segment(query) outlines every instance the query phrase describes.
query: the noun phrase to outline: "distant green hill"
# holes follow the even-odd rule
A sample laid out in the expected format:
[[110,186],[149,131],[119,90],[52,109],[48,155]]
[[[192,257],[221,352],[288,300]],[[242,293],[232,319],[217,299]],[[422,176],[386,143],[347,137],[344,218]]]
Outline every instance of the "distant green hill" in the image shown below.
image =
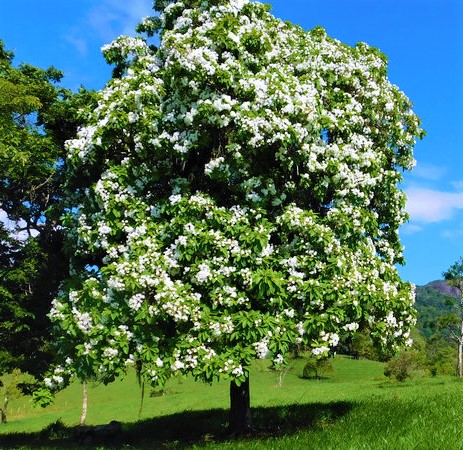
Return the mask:
[[436,323],[439,316],[455,311],[455,304],[454,299],[458,297],[458,290],[450,286],[444,281],[437,280],[422,286],[417,286],[416,293],[416,307],[418,314],[417,327],[427,339],[435,332]]

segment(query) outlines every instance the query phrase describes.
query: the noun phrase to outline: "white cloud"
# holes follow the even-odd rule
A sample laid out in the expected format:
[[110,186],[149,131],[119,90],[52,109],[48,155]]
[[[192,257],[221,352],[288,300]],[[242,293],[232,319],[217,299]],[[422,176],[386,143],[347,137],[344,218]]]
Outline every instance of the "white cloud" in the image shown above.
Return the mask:
[[72,29],[65,37],[66,41],[74,47],[81,56],[86,56],[88,52],[88,44],[87,42],[82,36],[78,29]]
[[75,18],[74,26],[69,29],[64,37],[67,42],[75,48],[79,55],[83,56],[87,56],[88,51],[95,47],[95,44],[100,47],[111,42],[120,35],[128,35],[133,36],[136,34],[135,27],[143,18],[154,14],[151,4],[153,3],[148,0],[104,0],[97,2],[89,2],[91,6],[80,16]]
[[419,225],[412,223],[405,223],[400,229],[400,233],[406,235],[413,234],[419,232],[423,230],[423,227]]
[[458,209],[463,209],[463,192],[456,193],[454,192],[445,192],[423,188],[416,187],[409,188],[406,192],[408,198],[406,208],[407,212],[410,214],[411,220],[426,223],[438,222],[452,218],[455,213]]
[[447,173],[447,169],[443,167],[430,164],[426,163],[422,163],[418,162],[416,166],[413,170],[411,174],[414,178],[415,177],[427,180],[433,180],[433,181],[442,179]]
[[463,228],[457,229],[459,228],[457,228],[449,230],[449,229],[443,231],[442,234],[442,235],[444,238],[453,240],[460,241],[463,236]]
[[131,35],[135,35],[135,26],[145,17],[153,14],[151,2],[144,0],[105,0],[91,9],[88,16],[88,20],[91,27],[105,42],[111,41],[122,34]]

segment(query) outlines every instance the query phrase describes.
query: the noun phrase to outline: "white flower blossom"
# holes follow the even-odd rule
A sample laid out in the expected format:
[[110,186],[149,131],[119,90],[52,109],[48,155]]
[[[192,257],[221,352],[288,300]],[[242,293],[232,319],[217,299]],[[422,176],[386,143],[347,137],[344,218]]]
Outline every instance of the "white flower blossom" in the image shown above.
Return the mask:
[[158,357],[156,361],[155,362],[156,366],[158,367],[162,367],[164,366],[164,362]]
[[347,324],[342,327],[347,331],[357,331],[358,327],[359,329],[359,324],[355,322],[354,322]]
[[116,348],[106,347],[103,352],[103,356],[111,360],[112,360],[118,355],[119,351]]
[[171,366],[171,370],[174,372],[178,371],[184,368],[185,367],[185,363],[179,360],[176,360]]
[[330,348],[325,346],[320,346],[322,347],[317,347],[312,349],[312,353],[316,356],[322,355],[327,353],[328,351],[329,353]]
[[264,359],[268,356],[269,352],[268,344],[268,340],[264,339],[263,341],[257,342],[253,344],[255,349],[257,358],[260,359]]
[[199,266],[199,271],[196,276],[196,280],[201,284],[211,278],[212,274],[210,267],[206,264],[204,263]]
[[181,201],[182,197],[180,194],[174,194],[169,197],[169,200],[172,205],[173,205]]
[[145,298],[146,297],[142,294],[140,293],[131,297],[128,302],[129,307],[135,311],[137,311],[141,306]]
[[239,365],[232,370],[232,374],[237,377],[240,377],[244,375],[244,371],[241,365]]

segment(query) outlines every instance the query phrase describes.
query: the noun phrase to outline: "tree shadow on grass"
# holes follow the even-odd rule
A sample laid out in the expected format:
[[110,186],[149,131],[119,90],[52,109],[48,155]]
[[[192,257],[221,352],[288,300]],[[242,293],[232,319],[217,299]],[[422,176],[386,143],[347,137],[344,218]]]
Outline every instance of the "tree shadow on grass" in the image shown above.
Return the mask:
[[303,430],[328,427],[351,410],[355,404],[347,402],[337,402],[326,404],[321,403],[268,407],[257,407],[252,409],[254,429],[245,435],[231,436],[227,430],[228,410],[218,409],[203,411],[189,411],[126,424],[114,422],[108,425],[80,427],[68,427],[58,420],[38,433],[20,433],[0,435],[0,448],[40,448],[44,449],[73,448],[122,448],[179,449],[233,440],[243,441],[260,440],[293,434]]

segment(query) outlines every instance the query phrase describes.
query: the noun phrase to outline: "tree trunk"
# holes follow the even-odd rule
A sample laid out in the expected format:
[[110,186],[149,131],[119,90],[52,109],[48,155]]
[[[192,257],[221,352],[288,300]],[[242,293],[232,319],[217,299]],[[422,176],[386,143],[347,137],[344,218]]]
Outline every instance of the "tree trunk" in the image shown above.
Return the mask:
[[7,416],[6,414],[7,408],[9,401],[9,396],[7,392],[5,395],[3,408],[0,408],[1,422],[2,423],[7,423]]
[[87,389],[87,384],[85,380],[83,383],[83,393],[82,406],[82,410],[80,420],[80,426],[85,425],[87,413],[88,400]]
[[460,332],[460,336],[458,342],[458,365],[457,369],[458,373],[458,376],[461,377],[463,376],[463,319],[462,317]]
[[458,376],[461,378],[463,376],[462,359],[463,351],[463,347],[461,339],[461,337],[458,344],[458,364],[457,368]]
[[233,380],[230,384],[230,405],[229,428],[230,432],[234,434],[241,434],[250,430],[252,426],[250,405],[250,401],[249,378],[247,378],[245,382],[241,383],[239,387]]
[[[461,311],[460,334],[458,341],[458,376],[461,378],[463,375],[463,295],[460,300],[460,307]],[[460,288],[460,292],[462,292],[461,287]]]

